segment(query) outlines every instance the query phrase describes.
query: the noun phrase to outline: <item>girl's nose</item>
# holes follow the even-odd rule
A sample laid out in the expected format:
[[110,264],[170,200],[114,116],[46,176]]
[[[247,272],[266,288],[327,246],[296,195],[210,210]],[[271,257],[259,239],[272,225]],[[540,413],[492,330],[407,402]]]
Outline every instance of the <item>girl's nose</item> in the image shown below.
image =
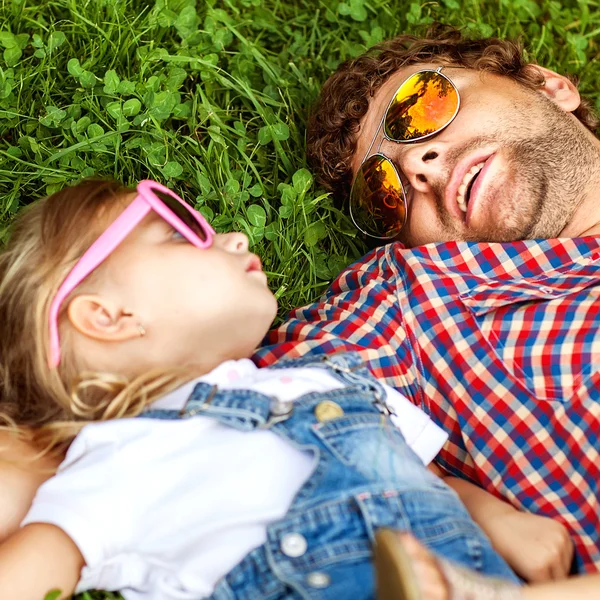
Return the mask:
[[238,232],[229,232],[231,233],[222,234],[217,237],[219,245],[225,250],[232,253],[244,253],[248,251],[249,243],[248,237],[244,233]]

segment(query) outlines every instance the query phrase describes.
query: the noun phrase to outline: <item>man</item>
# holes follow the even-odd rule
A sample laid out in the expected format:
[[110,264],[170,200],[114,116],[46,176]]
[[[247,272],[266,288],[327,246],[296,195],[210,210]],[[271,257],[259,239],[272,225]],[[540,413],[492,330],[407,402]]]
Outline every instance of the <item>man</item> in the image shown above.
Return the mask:
[[[402,36],[382,45],[379,54],[369,53],[345,64],[324,84],[319,104],[310,121],[307,152],[320,182],[338,198],[347,202],[351,182],[362,161],[378,149],[395,161],[407,184],[410,203],[408,221],[397,239],[410,247],[427,243],[458,240],[477,241],[505,241],[590,235],[600,219],[600,204],[594,212],[600,172],[599,157],[600,144],[593,133],[600,123],[570,80],[542,67],[525,63],[519,46],[503,39],[463,40],[458,32],[441,27],[430,32],[431,40]],[[418,143],[402,144],[385,140],[379,125],[389,103],[399,86],[414,72],[444,66],[445,75],[455,83],[460,93],[460,107],[454,120],[440,133]],[[467,223],[445,196],[454,168],[473,156],[485,158],[496,154],[485,202],[472,209]]]
[[[526,63],[517,44],[494,39],[467,41],[456,31],[441,27],[422,39],[404,35],[341,67],[325,85],[308,134],[308,152],[323,184],[341,198],[351,198],[350,211],[383,200],[364,195],[358,182],[370,177],[362,162],[381,155],[401,183],[388,186],[402,210],[386,214],[382,205],[368,213],[368,221],[392,214],[396,243],[380,247],[343,272],[318,302],[292,312],[288,321],[268,337],[256,360],[263,365],[283,357],[358,349],[375,375],[383,379],[427,411],[451,435],[438,464],[449,473],[475,482],[521,509],[556,519],[568,528],[575,542],[578,571],[591,573],[600,569],[600,372],[600,279],[600,142],[592,133],[598,122],[570,80],[547,69]],[[391,141],[388,131],[399,125],[387,111],[402,94],[398,90],[410,76],[421,70],[442,73],[457,92],[460,104],[453,117],[414,141]],[[381,185],[373,179],[365,186],[371,190]],[[358,227],[370,228],[363,215]],[[399,110],[415,103],[411,97]]]

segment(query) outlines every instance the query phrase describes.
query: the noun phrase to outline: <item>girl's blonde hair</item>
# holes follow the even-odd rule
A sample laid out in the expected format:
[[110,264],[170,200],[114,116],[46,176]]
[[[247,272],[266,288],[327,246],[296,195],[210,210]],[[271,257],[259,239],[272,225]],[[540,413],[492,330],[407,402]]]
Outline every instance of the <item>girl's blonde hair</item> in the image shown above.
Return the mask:
[[[35,443],[42,451],[59,454],[65,450],[83,426],[90,422],[138,415],[147,404],[195,376],[189,369],[166,369],[147,373],[131,380],[120,374],[85,371],[80,357],[76,356],[70,343],[70,327],[65,317],[70,298],[77,294],[79,287],[64,302],[59,315],[59,328],[61,343],[61,365],[54,369],[48,367],[49,347],[48,321],[50,304],[59,286],[78,260],[115,216],[115,208],[124,207],[124,196],[136,192],[115,181],[90,179],[56,193],[24,209],[14,223],[9,243],[0,256],[0,428],[10,430]],[[92,286],[103,270],[101,265],[80,286]]]

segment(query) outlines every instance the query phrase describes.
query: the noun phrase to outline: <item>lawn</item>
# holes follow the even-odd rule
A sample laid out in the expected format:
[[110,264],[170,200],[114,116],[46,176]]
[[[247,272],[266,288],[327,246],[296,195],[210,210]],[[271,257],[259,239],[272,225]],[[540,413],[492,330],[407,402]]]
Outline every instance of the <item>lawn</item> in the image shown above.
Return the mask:
[[[248,233],[254,251],[260,254],[280,305],[280,315],[315,298],[342,268],[366,249],[347,217],[314,182],[304,159],[305,122],[320,85],[342,60],[361,54],[367,47],[402,32],[416,32],[435,20],[465,28],[471,35],[521,37],[526,43],[529,57],[560,72],[580,75],[580,89],[600,110],[599,1],[491,0],[486,2],[449,0],[422,2],[406,0],[210,0],[206,2],[190,0],[37,0],[0,0],[0,240],[4,239],[11,220],[21,207],[87,175],[111,176],[131,185],[141,178],[154,178],[174,188],[206,215],[218,231],[238,229]],[[101,593],[81,596],[89,600],[114,598]]]

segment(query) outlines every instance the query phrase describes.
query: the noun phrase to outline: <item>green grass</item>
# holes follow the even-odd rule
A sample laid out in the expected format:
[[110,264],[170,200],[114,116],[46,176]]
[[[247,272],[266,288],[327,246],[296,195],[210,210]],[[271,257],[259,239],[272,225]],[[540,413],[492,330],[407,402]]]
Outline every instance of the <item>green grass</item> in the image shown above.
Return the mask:
[[543,2],[524,0],[410,2],[397,0],[302,1],[236,0],[197,2],[190,0],[159,0],[154,4],[137,0],[58,0],[54,1],[2,0],[0,7],[0,133],[0,223],[2,227],[26,203],[90,174],[110,175],[130,184],[148,176],[166,182],[209,216],[218,230],[239,229],[248,233],[254,248],[262,255],[280,306],[280,315],[313,299],[339,270],[365,250],[349,221],[313,183],[305,164],[303,145],[307,112],[321,84],[342,60],[359,54],[381,39],[439,20],[467,28],[472,34],[522,36],[529,43],[530,55],[546,65],[583,76],[582,89],[597,98],[600,65],[591,60],[597,55],[600,20],[599,1]]
[[[530,57],[558,71],[578,74],[582,78],[580,88],[600,109],[598,43],[600,36],[600,1],[490,0],[485,2],[449,0],[422,2],[406,0],[209,0],[157,0],[155,4],[138,0],[0,0],[0,240],[6,236],[6,226],[23,205],[88,175],[109,175],[131,184],[147,176],[167,183],[199,208],[221,232],[235,228],[248,233],[254,250],[261,254],[282,314],[315,298],[341,268],[359,256],[364,249],[347,217],[315,185],[303,159],[306,116],[322,82],[342,60],[359,54],[378,41],[438,20],[462,27],[474,35],[523,37]],[[83,594],[87,600],[116,598],[105,594]]]

